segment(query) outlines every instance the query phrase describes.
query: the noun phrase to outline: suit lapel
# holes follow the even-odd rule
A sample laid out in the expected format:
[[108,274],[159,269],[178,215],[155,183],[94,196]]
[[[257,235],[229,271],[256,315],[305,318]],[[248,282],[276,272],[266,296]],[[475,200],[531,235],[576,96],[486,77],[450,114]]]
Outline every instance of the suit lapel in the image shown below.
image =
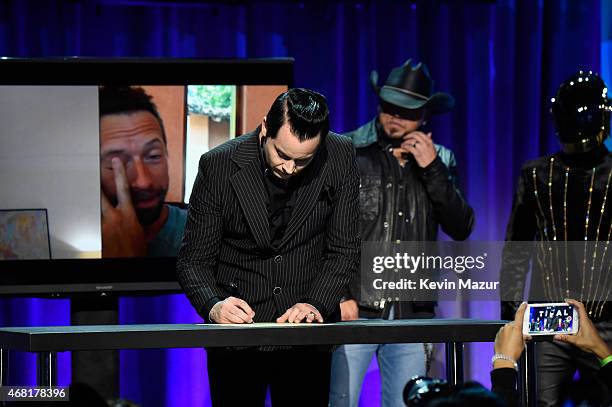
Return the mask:
[[327,152],[325,148],[320,151],[320,155],[312,164],[314,168],[310,168],[304,179],[296,192],[297,193],[295,206],[292,211],[289,222],[281,242],[280,247],[284,246],[297,231],[312,211],[319,197],[326,178],[327,166]]
[[248,138],[237,149],[233,154],[232,159],[241,169],[230,177],[230,182],[238,198],[239,203],[244,213],[250,229],[258,245],[263,248],[269,247],[270,243],[270,234],[268,218],[268,212],[266,206],[267,199],[261,171],[261,165],[258,158],[259,151],[258,146],[259,139],[258,136],[258,131],[242,136]]

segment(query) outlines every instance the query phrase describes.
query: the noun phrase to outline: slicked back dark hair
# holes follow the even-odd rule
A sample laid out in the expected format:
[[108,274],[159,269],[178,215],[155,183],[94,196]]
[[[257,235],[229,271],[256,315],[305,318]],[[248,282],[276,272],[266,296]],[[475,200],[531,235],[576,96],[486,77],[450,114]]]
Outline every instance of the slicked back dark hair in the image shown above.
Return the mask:
[[320,94],[311,90],[300,88],[294,88],[283,93],[277,97],[266,116],[266,123],[267,135],[273,139],[276,138],[278,131],[287,121],[293,134],[297,136],[300,141],[303,141],[314,138],[320,134],[322,142],[324,140],[329,131],[329,110],[327,104],[326,98]]
[[152,96],[148,95],[143,88],[139,87],[123,86],[102,86],[99,90],[99,102],[100,118],[106,115],[119,114],[128,114],[143,111],[149,112],[154,115],[158,121],[161,128],[164,143],[167,144],[166,135],[163,121],[158,111],[156,106],[152,101]]

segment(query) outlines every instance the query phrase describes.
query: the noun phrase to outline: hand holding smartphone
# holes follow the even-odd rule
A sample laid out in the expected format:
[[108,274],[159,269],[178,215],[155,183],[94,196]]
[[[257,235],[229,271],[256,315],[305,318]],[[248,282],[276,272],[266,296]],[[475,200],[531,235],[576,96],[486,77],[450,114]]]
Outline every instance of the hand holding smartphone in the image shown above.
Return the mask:
[[578,311],[573,305],[566,303],[540,303],[538,304],[529,304],[523,318],[523,334],[532,336],[553,335],[559,334],[576,335],[579,328],[579,315]]

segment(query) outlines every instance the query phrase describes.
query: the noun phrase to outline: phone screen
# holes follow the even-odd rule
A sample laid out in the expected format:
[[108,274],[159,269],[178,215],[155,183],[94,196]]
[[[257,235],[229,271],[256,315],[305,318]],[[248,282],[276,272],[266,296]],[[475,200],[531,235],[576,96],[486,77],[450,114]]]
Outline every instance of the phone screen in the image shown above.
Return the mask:
[[549,305],[547,306],[531,306],[529,309],[528,330],[529,334],[537,334],[548,333],[552,334],[559,333],[566,333],[572,331],[574,322],[573,317],[573,305]]

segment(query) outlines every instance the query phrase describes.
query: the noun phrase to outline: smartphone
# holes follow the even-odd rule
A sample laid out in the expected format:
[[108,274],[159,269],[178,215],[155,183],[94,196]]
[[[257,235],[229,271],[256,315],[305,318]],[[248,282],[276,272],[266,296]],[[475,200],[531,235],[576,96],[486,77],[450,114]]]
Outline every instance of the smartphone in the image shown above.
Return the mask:
[[544,335],[567,334],[575,335],[578,331],[579,327],[579,323],[578,310],[568,303],[540,303],[538,304],[528,304],[523,321],[523,334],[528,335]]

